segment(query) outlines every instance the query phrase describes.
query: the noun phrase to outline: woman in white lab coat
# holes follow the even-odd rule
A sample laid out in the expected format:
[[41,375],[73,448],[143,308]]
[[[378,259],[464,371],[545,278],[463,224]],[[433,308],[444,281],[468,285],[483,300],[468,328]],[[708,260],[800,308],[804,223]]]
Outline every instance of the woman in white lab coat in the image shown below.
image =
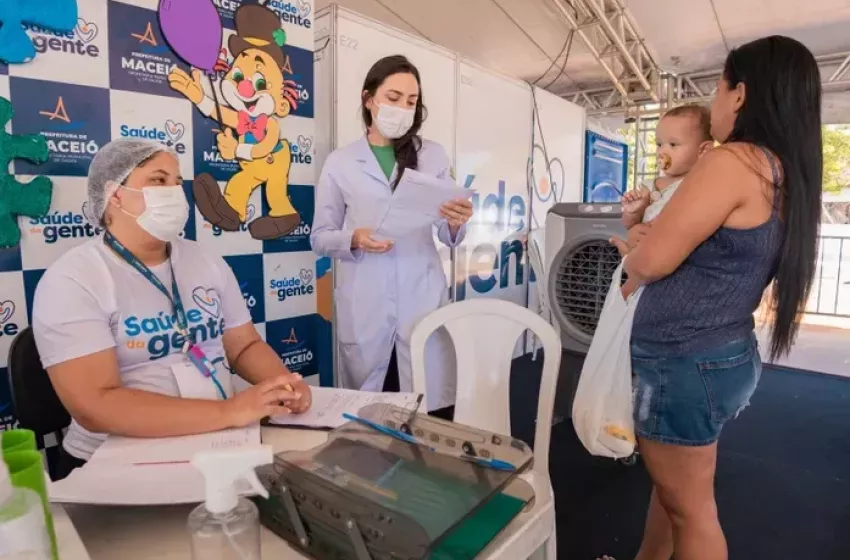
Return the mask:
[[[311,237],[312,247],[317,254],[339,260],[335,295],[337,336],[339,345],[339,380],[344,388],[378,391],[394,388],[391,378],[397,369],[398,390],[412,391],[410,340],[413,328],[421,319],[447,302],[447,282],[433,236],[433,227],[427,227],[398,239],[384,239],[373,235],[381,210],[385,210],[406,168],[441,179],[452,180],[451,164],[445,151],[440,145],[421,138],[419,134],[425,115],[419,71],[404,56],[391,56],[378,61],[367,74],[362,93],[362,116],[366,131],[363,138],[330,154],[324,166],[317,189],[315,214]],[[454,403],[456,380],[453,349],[446,333],[439,332],[429,340],[426,350],[427,402],[431,411],[448,407]],[[453,200],[441,207],[442,218],[435,223],[439,240],[450,248],[459,245],[465,234],[465,225],[472,215],[472,204],[467,200]]]

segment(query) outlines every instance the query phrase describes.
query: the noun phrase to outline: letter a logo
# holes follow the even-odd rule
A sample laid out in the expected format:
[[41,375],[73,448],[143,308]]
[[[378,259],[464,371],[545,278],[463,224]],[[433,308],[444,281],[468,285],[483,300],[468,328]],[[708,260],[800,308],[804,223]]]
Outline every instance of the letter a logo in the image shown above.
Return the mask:
[[148,22],[144,35],[134,34],[136,33],[131,34],[132,37],[138,39],[140,43],[148,43],[152,46],[157,46],[157,42],[151,26],[151,22]]
[[64,101],[61,95],[58,99],[56,107],[53,112],[45,111],[39,111],[40,115],[48,117],[51,120],[59,119],[67,123],[71,122],[64,105]]
[[281,341],[288,344],[297,344],[298,342],[294,328],[292,328],[289,337],[285,339]]

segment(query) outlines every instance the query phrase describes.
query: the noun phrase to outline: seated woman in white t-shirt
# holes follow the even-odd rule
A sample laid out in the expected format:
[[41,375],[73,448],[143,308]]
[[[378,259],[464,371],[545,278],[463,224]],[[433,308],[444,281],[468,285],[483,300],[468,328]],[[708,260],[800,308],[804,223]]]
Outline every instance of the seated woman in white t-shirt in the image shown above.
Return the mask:
[[[299,376],[291,373],[256,331],[234,274],[221,257],[208,254],[200,245],[180,238],[190,211],[182,187],[177,156],[161,144],[145,140],[122,139],[103,146],[91,164],[88,181],[88,217],[106,229],[104,235],[66,253],[47,270],[36,289],[33,312],[33,330],[41,358],[59,397],[74,418],[60,451],[59,474],[62,478],[88,460],[109,433],[134,437],[164,437],[194,434],[250,425],[266,416],[305,411],[311,404],[311,391]],[[231,370],[254,386],[233,395]]]

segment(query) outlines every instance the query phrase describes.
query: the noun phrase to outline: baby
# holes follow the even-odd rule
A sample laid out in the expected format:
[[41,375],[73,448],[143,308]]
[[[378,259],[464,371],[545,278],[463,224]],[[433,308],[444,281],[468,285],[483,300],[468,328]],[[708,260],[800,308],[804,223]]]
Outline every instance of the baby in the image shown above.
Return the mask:
[[[660,120],[656,130],[658,166],[665,175],[656,179],[650,188],[643,185],[626,193],[621,202],[623,209],[622,221],[626,228],[630,229],[641,223],[648,223],[656,218],[700,157],[709,151],[715,145],[710,130],[710,109],[699,105],[691,104],[670,109]],[[638,286],[627,280],[622,289],[624,297],[628,297]]]
[[656,129],[657,153],[659,169],[664,172],[664,176],[657,178],[650,189],[644,185],[626,193],[622,199],[624,225],[628,230],[640,223],[648,223],[657,217],[687,174],[695,165],[700,157],[712,148],[714,144],[710,131],[710,112],[708,108],[697,105],[684,105],[668,111],[661,119]]

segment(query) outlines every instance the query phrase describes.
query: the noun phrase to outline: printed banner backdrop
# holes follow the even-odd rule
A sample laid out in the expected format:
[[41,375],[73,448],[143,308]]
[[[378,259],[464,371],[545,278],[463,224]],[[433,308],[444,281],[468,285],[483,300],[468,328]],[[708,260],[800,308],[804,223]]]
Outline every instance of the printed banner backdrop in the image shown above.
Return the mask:
[[[55,186],[50,214],[39,220],[20,218],[22,240],[18,248],[0,250],[0,429],[15,426],[6,369],[8,350],[14,336],[30,324],[34,290],[45,269],[62,253],[102,233],[85,220],[87,166],[100,148],[112,139],[123,137],[154,137],[178,151],[185,189],[193,207],[191,182],[199,173],[210,173],[222,186],[239,167],[219,155],[213,130],[219,126],[199,113],[189,101],[168,86],[167,74],[175,67],[188,69],[169,48],[159,29],[156,0],[78,0],[79,23],[71,33],[54,33],[32,25],[27,28],[38,53],[32,63],[0,67],[0,95],[11,100],[15,113],[10,129],[17,134],[43,133],[49,142],[50,160],[41,166],[15,161],[13,172],[27,182],[35,174],[50,176]],[[331,303],[330,263],[316,258],[310,250],[309,237],[314,205],[315,161],[313,118],[313,0],[268,0],[265,5],[279,15],[286,36],[284,76],[293,82],[298,105],[281,123],[281,136],[292,145],[289,197],[301,217],[301,224],[287,236],[270,241],[255,241],[244,226],[237,232],[224,232],[208,223],[195,209],[183,234],[225,258],[234,271],[259,331],[292,370],[300,373],[315,383],[332,384]],[[211,0],[219,11],[227,38],[234,30],[233,14],[242,4],[265,4],[255,0]],[[261,187],[255,190],[248,205],[248,222],[269,210]]]
[[[457,301],[479,297],[496,297],[526,306],[529,271],[525,261],[524,236],[528,229],[529,202],[527,192],[529,141],[531,136],[530,105],[530,90],[526,84],[499,76],[473,63],[462,61],[460,65],[461,83],[459,89],[457,135],[457,180],[466,187],[476,191],[472,198],[475,213],[468,227],[467,237],[456,253],[457,270],[455,296]],[[493,107],[514,107],[513,111],[506,111],[497,119],[493,119]]]
[[[529,232],[545,227],[546,214],[554,203],[580,201],[585,119],[585,110],[539,88],[532,92],[526,84],[501,76],[468,61],[460,61],[457,164],[457,181],[476,192],[472,198],[475,212],[465,241],[456,253],[457,276],[455,286],[457,300],[481,297],[495,297],[537,309],[537,282],[525,253],[525,241]],[[492,118],[492,105],[516,107],[496,120]],[[536,116],[533,126],[525,108],[534,109]],[[487,105],[480,102],[486,96],[489,101]]]

